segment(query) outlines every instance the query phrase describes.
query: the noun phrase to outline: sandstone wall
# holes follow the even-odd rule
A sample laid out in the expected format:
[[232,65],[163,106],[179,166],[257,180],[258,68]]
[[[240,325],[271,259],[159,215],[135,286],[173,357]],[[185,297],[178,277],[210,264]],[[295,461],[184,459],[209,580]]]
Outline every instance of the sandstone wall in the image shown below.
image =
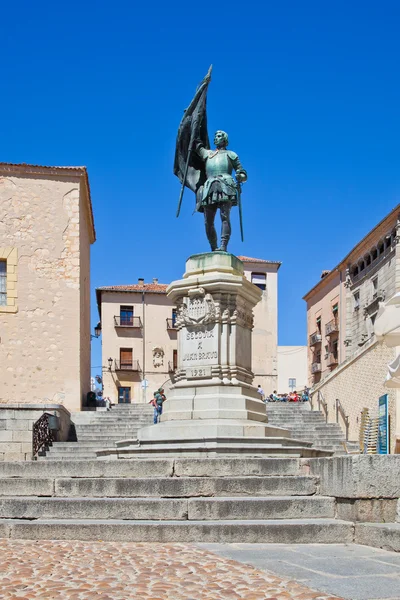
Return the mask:
[[[81,306],[80,239],[80,177],[71,175],[45,174],[16,172],[6,173],[0,167],[0,246],[16,250],[18,255],[15,284],[17,299],[14,313],[0,311],[0,404],[15,403],[45,403],[52,402],[65,405],[70,411],[79,410],[81,404],[83,363],[86,371],[89,357],[80,357],[81,350],[85,351],[81,344]],[[88,268],[86,256],[84,266]]]

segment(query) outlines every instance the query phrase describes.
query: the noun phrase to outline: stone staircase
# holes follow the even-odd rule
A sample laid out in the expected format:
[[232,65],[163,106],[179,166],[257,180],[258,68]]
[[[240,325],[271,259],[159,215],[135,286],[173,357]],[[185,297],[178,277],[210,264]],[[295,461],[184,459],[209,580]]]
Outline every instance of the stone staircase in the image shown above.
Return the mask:
[[271,458],[189,459],[66,460],[23,463],[0,463],[0,536],[30,539],[58,539],[191,542],[345,543],[353,540],[353,523],[335,518],[335,498],[318,495],[318,477],[311,476],[302,465],[301,459]]
[[[354,522],[344,515],[341,497],[320,493],[323,486],[314,463],[341,459],[260,458],[141,459],[118,460],[71,460],[0,463],[0,537],[20,539],[49,539],[153,542],[284,543],[296,544],[315,543],[357,543],[389,547],[400,551],[400,523],[382,523],[380,514],[371,522]],[[330,477],[329,486],[335,480]]]
[[[312,442],[313,447],[333,452],[337,456],[345,453],[343,443],[345,440],[345,436],[339,424],[333,423],[326,423],[325,418],[321,411],[312,411],[308,402],[294,403],[272,402],[268,402],[266,407],[268,418],[268,423],[273,426],[280,427],[290,430],[292,438],[308,442]],[[347,442],[347,446],[349,450],[358,450],[358,442]]]
[[54,442],[52,446],[37,460],[83,460],[97,457],[97,451],[115,447],[115,442],[119,440],[136,438],[138,430],[153,423],[153,407],[147,404],[121,404],[113,407],[111,411],[85,411],[71,414],[71,419],[74,425],[76,441],[60,442]]

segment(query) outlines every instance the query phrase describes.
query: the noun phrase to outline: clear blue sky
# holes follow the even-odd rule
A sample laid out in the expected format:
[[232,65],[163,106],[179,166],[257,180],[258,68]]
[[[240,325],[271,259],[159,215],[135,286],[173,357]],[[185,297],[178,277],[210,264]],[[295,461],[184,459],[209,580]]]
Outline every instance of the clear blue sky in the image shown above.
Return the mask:
[[[97,321],[94,288],[103,285],[133,283],[140,277],[168,282],[181,276],[187,255],[208,250],[201,215],[192,216],[193,195],[187,190],[180,219],[174,218],[180,186],[172,171],[176,131],[183,111],[211,62],[214,66],[208,101],[210,134],[218,127],[229,132],[231,149],[238,152],[250,178],[243,189],[245,244],[240,243],[236,210],[233,216],[234,232],[230,247],[232,253],[283,261],[279,274],[279,344],[304,344],[306,327],[304,294],[317,282],[322,269],[333,267],[369,229],[400,201],[400,122],[399,35],[400,5],[398,1],[307,1],[211,2],[203,5],[192,2],[51,2],[24,1],[2,5],[0,45],[2,60],[0,106],[1,161],[56,165],[84,165],[88,166],[98,240],[92,250],[92,318]],[[100,364],[100,341],[94,340],[94,365]]]

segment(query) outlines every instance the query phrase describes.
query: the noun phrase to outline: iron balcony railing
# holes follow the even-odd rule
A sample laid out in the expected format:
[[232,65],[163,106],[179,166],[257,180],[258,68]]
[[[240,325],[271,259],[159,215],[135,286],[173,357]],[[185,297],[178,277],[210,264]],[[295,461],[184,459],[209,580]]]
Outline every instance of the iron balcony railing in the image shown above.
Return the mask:
[[333,319],[327,323],[325,327],[325,333],[327,336],[337,332],[339,331],[339,324],[337,319]]
[[321,362],[313,362],[311,366],[311,370],[312,374],[316,373],[321,372]]
[[140,317],[128,316],[123,317],[119,316],[114,316],[114,319],[115,327],[122,327],[141,328],[142,326],[141,318]]
[[309,345],[312,346],[317,344],[321,342],[322,341],[322,337],[320,333],[319,332],[315,332],[309,336]]
[[333,352],[329,352],[326,356],[327,366],[329,367],[335,365],[337,365],[338,361],[338,357],[337,353]]
[[141,370],[138,360],[133,360],[129,362],[127,360],[123,362],[122,363],[119,359],[114,361],[115,371],[131,371],[140,372]]
[[167,318],[166,320],[167,326],[167,330],[176,330],[176,319],[172,318]]

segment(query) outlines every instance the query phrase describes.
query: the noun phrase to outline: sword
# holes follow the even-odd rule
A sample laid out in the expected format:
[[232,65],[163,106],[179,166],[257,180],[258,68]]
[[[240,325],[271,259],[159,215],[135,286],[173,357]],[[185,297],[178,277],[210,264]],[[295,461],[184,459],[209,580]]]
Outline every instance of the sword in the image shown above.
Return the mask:
[[236,180],[236,188],[237,202],[239,210],[239,216],[240,228],[241,238],[242,242],[244,242],[243,223],[242,209],[241,196],[241,185],[240,181]]

